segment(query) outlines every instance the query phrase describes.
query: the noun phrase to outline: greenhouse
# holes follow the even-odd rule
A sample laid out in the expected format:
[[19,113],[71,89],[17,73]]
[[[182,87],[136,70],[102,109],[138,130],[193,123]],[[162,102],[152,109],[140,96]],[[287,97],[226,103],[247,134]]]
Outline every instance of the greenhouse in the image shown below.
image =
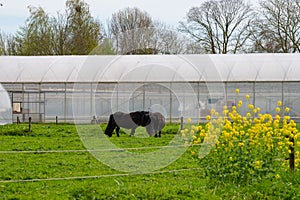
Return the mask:
[[[31,117],[34,122],[52,122],[56,120],[63,122],[74,122],[75,119],[85,123],[106,121],[110,113],[118,111],[130,112],[137,110],[161,111],[170,122],[176,122],[182,117],[189,117],[199,120],[204,120],[212,108],[221,112],[224,105],[230,107],[236,105],[239,100],[247,101],[260,108],[262,113],[269,113],[274,115],[277,101],[282,101],[283,105],[289,107],[291,118],[299,119],[300,107],[300,56],[296,54],[250,54],[226,55],[138,55],[116,56],[21,56],[2,56],[0,60],[0,82],[8,94],[11,102],[12,116],[13,123],[18,120],[26,122]],[[241,107],[241,113],[247,112],[247,107]],[[249,94],[250,98],[246,99],[245,95]],[[236,94],[236,87],[240,92]]]

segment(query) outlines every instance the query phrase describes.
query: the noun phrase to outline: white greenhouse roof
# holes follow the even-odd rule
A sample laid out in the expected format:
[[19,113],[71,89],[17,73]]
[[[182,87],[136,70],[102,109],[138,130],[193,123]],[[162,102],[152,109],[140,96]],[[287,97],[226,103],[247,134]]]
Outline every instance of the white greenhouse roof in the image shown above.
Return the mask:
[[13,56],[0,56],[0,83],[44,82],[154,82],[201,81],[300,81],[300,54],[229,54],[223,55],[217,54],[205,54],[203,55],[137,55],[115,56]]

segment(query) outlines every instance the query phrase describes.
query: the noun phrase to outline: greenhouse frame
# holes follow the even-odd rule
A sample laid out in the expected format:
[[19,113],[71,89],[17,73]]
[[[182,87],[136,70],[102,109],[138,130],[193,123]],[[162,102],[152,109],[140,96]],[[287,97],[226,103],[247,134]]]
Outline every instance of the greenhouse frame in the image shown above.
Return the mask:
[[[284,107],[290,107],[290,116],[299,122],[300,112],[300,54],[242,54],[212,55],[150,55],[98,56],[94,55],[84,56],[2,56],[0,60],[0,83],[8,94],[11,102],[12,116],[13,122],[27,122],[30,116],[34,122],[53,122],[57,119],[61,122],[73,122],[77,120],[84,123],[107,121],[109,115],[114,112],[119,111],[129,112],[137,110],[146,110],[162,112],[169,122],[176,122],[182,117],[190,117],[196,120],[204,120],[212,108],[221,113],[224,106],[231,108],[240,100],[250,103],[261,109],[261,113],[268,113],[275,115],[278,100],[282,102]],[[243,106],[240,111],[242,114],[248,111],[247,106]],[[246,100],[245,95],[249,94],[250,98]],[[236,87],[240,92],[236,94]]]

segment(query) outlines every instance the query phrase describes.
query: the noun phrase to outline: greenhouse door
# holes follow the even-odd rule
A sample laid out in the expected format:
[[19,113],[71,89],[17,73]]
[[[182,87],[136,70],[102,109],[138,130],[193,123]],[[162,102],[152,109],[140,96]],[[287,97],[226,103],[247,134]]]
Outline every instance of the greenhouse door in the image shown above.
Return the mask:
[[33,91],[31,92],[25,91],[27,92],[17,92],[19,93],[14,92],[12,95],[13,118],[13,121],[16,122],[19,120],[21,122],[28,122],[30,116],[33,122],[44,122],[45,100],[45,94],[42,92],[37,92]]

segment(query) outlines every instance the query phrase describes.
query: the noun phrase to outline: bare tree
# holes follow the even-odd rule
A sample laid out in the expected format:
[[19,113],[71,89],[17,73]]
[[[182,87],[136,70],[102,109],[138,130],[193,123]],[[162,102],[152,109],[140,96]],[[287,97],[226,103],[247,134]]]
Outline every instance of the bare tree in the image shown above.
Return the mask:
[[300,52],[300,0],[263,0],[259,2],[261,8],[259,17],[256,21],[254,29],[256,30],[253,35],[254,45],[254,49],[256,52],[291,53]]
[[158,51],[163,54],[184,54],[188,52],[188,46],[191,42],[191,40],[173,28],[161,22],[159,22],[155,21],[155,29],[156,33],[155,34],[156,42]]
[[188,35],[201,45],[201,47],[205,53],[222,54],[243,52],[247,51],[247,47],[250,36],[249,27],[251,27],[253,11],[250,4],[247,3],[243,0],[210,0],[205,2],[199,7],[194,7],[190,9],[187,15],[187,22],[180,22],[179,30]]
[[[153,22],[149,14],[140,10],[137,8],[130,8],[128,7],[113,14],[111,19],[109,20],[108,27],[108,31],[110,36],[114,42],[114,45],[118,54],[127,54],[140,52],[145,53],[153,48],[153,42],[152,40],[154,32],[154,27]],[[153,53],[152,51],[147,53]]]
[[108,24],[108,31],[115,48],[118,54],[178,54],[185,53],[188,39],[178,32],[171,27],[161,22],[152,20],[152,19],[148,13],[142,11],[137,8],[126,8],[113,14]]

